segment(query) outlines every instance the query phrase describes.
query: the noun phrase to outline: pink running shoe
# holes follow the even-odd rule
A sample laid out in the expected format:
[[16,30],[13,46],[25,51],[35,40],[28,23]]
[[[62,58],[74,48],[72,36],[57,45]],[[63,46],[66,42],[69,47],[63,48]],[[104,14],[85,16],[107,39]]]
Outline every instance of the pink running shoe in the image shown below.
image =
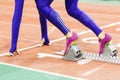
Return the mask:
[[112,37],[108,34],[105,33],[105,38],[103,39],[99,39],[100,46],[99,55],[101,55],[106,47],[108,46],[106,45],[109,45],[110,40],[111,42]]
[[77,44],[77,42],[76,42],[78,39],[79,38],[77,34],[73,32],[72,35],[72,37],[68,38],[67,37],[66,48],[64,53],[64,57],[65,56],[69,48],[72,44]]

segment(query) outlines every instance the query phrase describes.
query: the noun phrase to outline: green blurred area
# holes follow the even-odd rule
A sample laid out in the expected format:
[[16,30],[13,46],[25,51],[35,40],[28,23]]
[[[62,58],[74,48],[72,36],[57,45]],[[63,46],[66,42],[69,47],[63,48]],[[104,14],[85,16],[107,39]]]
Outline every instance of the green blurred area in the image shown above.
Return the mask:
[[[79,0],[79,2],[84,3],[97,4],[98,4],[111,5],[120,6],[120,0]],[[54,0],[57,1],[61,1],[59,2],[63,1],[62,2],[66,0]]]
[[0,80],[75,80],[75,79],[63,76],[51,74],[51,73],[44,72],[40,71],[36,71],[22,68],[13,66],[9,66],[8,64],[6,65],[7,64],[3,65],[5,64],[0,64]]
[[81,2],[86,3],[99,4],[109,5],[113,5],[120,6],[120,0],[78,0]]

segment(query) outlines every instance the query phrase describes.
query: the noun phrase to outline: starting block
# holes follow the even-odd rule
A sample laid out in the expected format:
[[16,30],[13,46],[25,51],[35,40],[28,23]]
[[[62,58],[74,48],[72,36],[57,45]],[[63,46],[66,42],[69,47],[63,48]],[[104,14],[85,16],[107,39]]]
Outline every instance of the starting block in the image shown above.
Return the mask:
[[77,61],[83,58],[83,53],[79,46],[76,44],[72,45],[71,45],[63,58],[64,59],[66,60]]
[[118,51],[116,47],[111,43],[104,49],[104,52],[100,55],[96,54],[98,53],[93,53],[85,52],[85,54],[83,54],[83,57],[87,59],[91,59],[97,61],[108,62],[109,63],[120,64],[120,59],[118,55]]
[[102,54],[102,56],[113,57],[117,57],[118,53],[117,49],[111,42],[106,48]]
[[[67,52],[67,53],[61,58],[65,60],[78,61],[81,59],[88,59],[92,60],[105,62],[109,63],[120,64],[120,59],[118,55],[118,51],[116,47],[111,43],[105,48],[104,52],[100,55],[97,53],[89,52],[85,52],[83,53],[79,46],[77,44],[71,45]],[[55,52],[55,54],[63,55],[64,54],[63,51],[59,51],[61,52]]]

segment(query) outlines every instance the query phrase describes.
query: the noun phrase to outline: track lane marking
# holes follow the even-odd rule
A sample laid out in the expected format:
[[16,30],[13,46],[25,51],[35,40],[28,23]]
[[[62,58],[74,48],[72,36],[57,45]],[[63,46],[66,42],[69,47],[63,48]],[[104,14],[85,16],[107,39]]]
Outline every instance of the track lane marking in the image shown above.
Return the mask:
[[53,75],[63,77],[69,78],[77,80],[87,80],[87,79],[79,77],[77,77],[66,75],[61,74],[57,73],[50,72],[48,71],[40,70],[32,68],[25,67],[12,64],[1,62],[0,63],[0,64],[7,65],[13,67],[19,68],[31,71],[40,72]]
[[[34,48],[40,46],[42,46],[42,44],[38,44],[24,48],[18,49],[18,51],[23,51]],[[112,23],[101,27],[102,29],[105,28],[114,27],[115,25],[119,25],[120,23],[120,22],[114,22],[116,23]],[[63,37],[53,40],[52,39],[50,43],[55,43],[63,40],[67,38],[64,37]],[[93,31],[89,30],[86,30],[88,31],[83,31],[78,33],[79,36]],[[2,53],[1,52],[0,57],[2,56],[4,56],[9,52],[4,52],[6,53]]]

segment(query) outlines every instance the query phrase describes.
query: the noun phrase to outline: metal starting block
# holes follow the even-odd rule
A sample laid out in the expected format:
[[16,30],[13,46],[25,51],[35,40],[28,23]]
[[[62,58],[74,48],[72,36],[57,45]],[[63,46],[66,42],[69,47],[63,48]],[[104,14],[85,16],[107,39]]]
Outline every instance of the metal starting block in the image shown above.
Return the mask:
[[101,55],[94,53],[85,52],[83,55],[84,58],[91,59],[99,61],[107,62],[111,63],[120,64],[120,59],[118,55],[118,51],[116,47],[112,44],[110,43],[106,48],[102,54]]
[[79,46],[76,44],[72,45],[71,45],[68,50],[64,57],[63,58],[63,59],[68,60],[74,61],[78,61],[78,60],[83,58],[83,53]]
[[117,49],[111,42],[106,48],[102,54],[102,56],[113,57],[117,57],[118,53]]
[[[99,53],[87,52],[82,52],[82,51],[78,45],[76,44],[71,46],[70,47],[67,52],[65,56],[62,57],[62,59],[66,60],[77,61],[81,59],[88,59],[92,60],[105,62],[117,64],[120,64],[120,59],[118,55],[118,51],[116,47],[112,44],[109,44],[101,55],[97,54]],[[55,54],[63,55],[64,53],[64,51],[59,51],[61,52],[56,52]]]

